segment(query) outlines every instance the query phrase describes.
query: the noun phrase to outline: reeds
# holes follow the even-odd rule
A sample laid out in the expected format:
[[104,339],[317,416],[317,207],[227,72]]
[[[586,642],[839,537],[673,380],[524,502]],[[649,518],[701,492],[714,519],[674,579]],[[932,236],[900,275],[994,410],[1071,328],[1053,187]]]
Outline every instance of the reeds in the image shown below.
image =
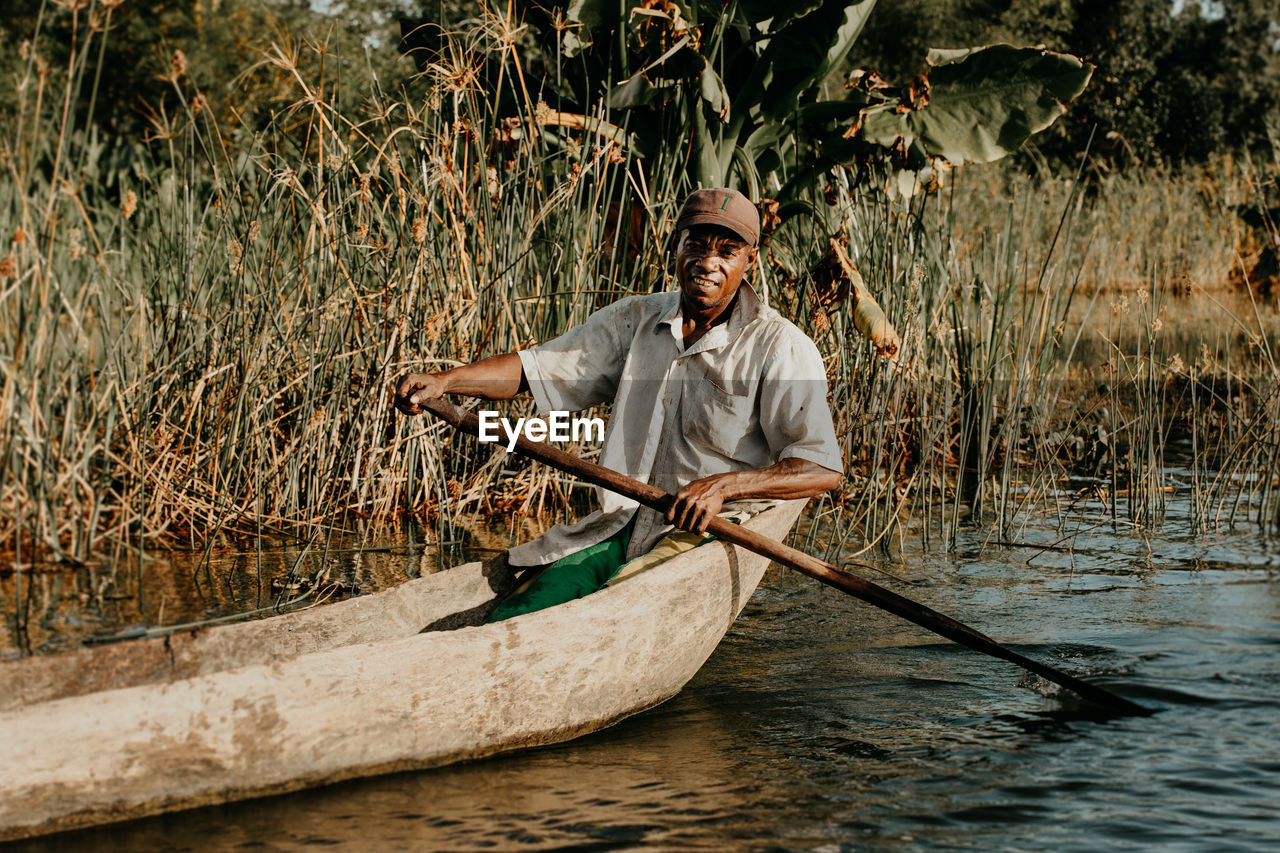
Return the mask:
[[[618,140],[626,121],[597,106],[580,117],[549,112],[515,58],[516,26],[492,16],[451,35],[439,62],[394,96],[375,87],[358,115],[323,72],[323,44],[275,45],[241,83],[261,74],[288,88],[291,104],[253,137],[225,134],[186,74],[173,70],[178,112],[156,110],[149,140],[100,140],[72,106],[95,55],[91,34],[60,71],[30,61],[17,115],[5,122],[0,148],[5,174],[0,199],[0,351],[6,369],[0,397],[0,549],[20,567],[42,559],[82,564],[156,543],[207,549],[231,536],[289,533],[307,543],[360,519],[378,522],[413,513],[434,523],[437,541],[449,542],[461,512],[562,510],[586,495],[556,474],[450,436],[440,426],[394,415],[388,390],[405,371],[450,365],[544,341],[622,295],[664,288],[666,236],[683,192],[660,163],[642,163]],[[1157,523],[1169,465],[1170,428],[1187,429],[1203,523],[1274,515],[1278,422],[1273,349],[1265,309],[1241,319],[1201,363],[1154,326],[1180,310],[1168,286],[1217,267],[1220,249],[1198,249],[1233,231],[1217,215],[1237,202],[1221,198],[1198,238],[1177,206],[1200,190],[1162,182],[1161,216],[1121,244],[1111,209],[1142,190],[1140,179],[1085,173],[1070,182],[1017,183],[998,205],[988,175],[963,176],[955,190],[896,202],[839,171],[810,198],[820,215],[790,218],[771,238],[760,269],[761,287],[817,341],[827,360],[849,476],[845,487],[823,505],[848,547],[887,546],[911,533],[948,548],[964,525],[982,521],[1004,540],[1030,510],[1066,513],[1082,474],[1129,523]],[[904,337],[896,362],[877,357],[853,329],[853,301],[814,277],[834,233]],[[1132,312],[1120,311],[1102,339],[1092,337],[1107,300],[1094,285],[1139,275],[1147,298],[1134,335]],[[1169,254],[1134,249],[1161,221],[1179,230]],[[1236,173],[1224,162],[1211,180],[1229,187]],[[482,65],[492,86],[476,84]]]
[[[824,509],[838,520],[828,547],[848,554],[916,534],[928,545],[950,548],[965,529],[984,529],[989,542],[1017,540],[1023,523],[1049,514],[1065,534],[1100,521],[1127,528],[1155,528],[1163,522],[1169,493],[1190,491],[1199,530],[1230,523],[1275,523],[1280,469],[1277,452],[1274,343],[1280,322],[1276,309],[1248,290],[1233,289],[1227,270],[1214,265],[1240,247],[1242,223],[1226,215],[1237,204],[1167,186],[1177,179],[1203,185],[1200,172],[1181,179],[1158,175],[1147,198],[1111,199],[1120,177],[1091,178],[1084,169],[1071,179],[1011,181],[997,190],[989,175],[958,172],[956,185],[938,195],[896,205],[877,192],[844,189],[840,219],[859,268],[903,335],[903,350],[896,362],[885,362],[852,333],[850,302],[808,313],[816,294],[803,294],[790,306],[829,357],[840,433],[847,438],[848,481],[837,503]],[[1147,244],[1141,263],[1098,236],[1119,227],[1116,210],[1124,210],[1126,232]],[[1200,218],[1212,224],[1198,238],[1164,231],[1162,223]],[[1145,284],[1112,272],[1121,265],[1145,269]],[[1082,502],[1107,508],[1102,519],[1082,515]],[[1262,196],[1233,185],[1236,199]]]
[[[585,133],[558,145],[539,129],[531,102],[513,119],[454,78],[428,77],[424,99],[377,100],[359,121],[332,109],[332,93],[302,75],[297,57],[276,46],[263,69],[292,76],[295,104],[245,149],[234,149],[206,110],[159,118],[150,148],[131,148],[144,161],[128,170],[84,155],[90,140],[38,90],[7,143],[9,177],[0,226],[12,241],[0,311],[7,359],[3,397],[5,480],[0,545],[20,562],[38,557],[82,562],[114,543],[159,539],[195,544],[216,541],[222,531],[292,530],[306,537],[353,516],[388,517],[445,503],[491,507],[538,505],[562,487],[517,462],[457,448],[438,428],[392,416],[387,389],[404,370],[451,364],[546,339],[617,295],[649,260],[610,248],[615,223],[599,212],[611,200],[632,204],[627,157],[606,139]],[[491,25],[465,33],[463,56],[509,56],[507,34]],[[176,73],[174,83],[183,104],[199,101]],[[67,178],[65,162],[78,160],[82,169]]]

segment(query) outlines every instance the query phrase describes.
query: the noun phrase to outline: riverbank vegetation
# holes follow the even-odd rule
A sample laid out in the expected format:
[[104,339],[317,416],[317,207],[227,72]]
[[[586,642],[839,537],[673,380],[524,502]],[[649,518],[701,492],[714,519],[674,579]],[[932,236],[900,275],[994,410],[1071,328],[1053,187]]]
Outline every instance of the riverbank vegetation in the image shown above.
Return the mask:
[[[55,51],[36,33],[19,43],[0,141],[0,354],[5,362],[0,402],[0,547],[8,573],[96,563],[160,546],[201,549],[284,536],[307,542],[416,515],[444,542],[464,513],[561,511],[587,495],[557,474],[394,413],[388,393],[399,374],[528,346],[557,334],[614,298],[664,287],[666,241],[678,203],[699,175],[745,169],[732,155],[710,164],[667,161],[679,148],[637,145],[617,104],[553,100],[525,54],[549,55],[520,22],[497,12],[459,20],[436,39],[421,68],[345,31],[253,31],[247,7],[230,7],[245,34],[228,40],[243,63],[228,80],[201,69],[196,51],[164,45],[146,100],[104,122],[101,74],[119,2],[41,4],[40,25],[65,33]],[[817,506],[847,550],[891,546],[910,535],[947,548],[964,525],[990,524],[994,540],[1016,540],[1025,513],[1056,513],[1069,536],[1073,508],[1087,499],[1115,525],[1156,526],[1173,480],[1191,481],[1199,526],[1277,523],[1280,427],[1274,296],[1280,149],[1247,149],[1190,163],[1123,168],[1082,149],[1061,168],[1028,169],[1026,159],[926,173],[930,191],[904,195],[903,162],[860,155],[800,181],[776,179],[788,166],[761,144],[751,162],[770,232],[758,274],[759,289],[816,340],[827,361],[847,483]],[[859,292],[873,294],[901,338],[897,352],[880,352],[860,334]],[[662,5],[646,38],[669,48],[697,30]],[[699,89],[690,108],[695,119],[723,93]],[[840,69],[821,68],[812,85],[824,88]]]

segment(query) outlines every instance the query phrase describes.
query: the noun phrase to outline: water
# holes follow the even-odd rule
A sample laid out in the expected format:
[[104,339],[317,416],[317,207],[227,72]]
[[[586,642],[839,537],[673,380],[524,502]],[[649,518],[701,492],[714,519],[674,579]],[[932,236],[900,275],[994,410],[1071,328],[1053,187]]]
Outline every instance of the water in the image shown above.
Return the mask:
[[[1280,850],[1280,558],[1256,530],[1191,539],[1175,516],[1162,537],[1144,538],[1102,527],[1076,537],[1075,553],[987,547],[976,536],[954,555],[906,554],[891,569],[914,584],[896,588],[966,621],[1019,650],[1163,710],[1150,718],[1109,718],[1008,665],[956,647],[797,575],[774,569],[720,649],[682,694],[660,707],[573,743],[468,765],[353,782],[279,798],[188,812],[30,842],[23,849],[295,850],[326,845],[378,850],[1126,850]],[[1026,539],[1056,542],[1057,530],[1027,529]]]

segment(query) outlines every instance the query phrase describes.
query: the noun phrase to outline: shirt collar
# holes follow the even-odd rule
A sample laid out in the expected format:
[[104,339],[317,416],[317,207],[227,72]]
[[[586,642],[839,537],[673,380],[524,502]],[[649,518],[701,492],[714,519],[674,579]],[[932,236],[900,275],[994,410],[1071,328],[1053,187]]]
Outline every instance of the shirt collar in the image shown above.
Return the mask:
[[730,344],[745,327],[760,316],[764,307],[751,285],[744,281],[739,286],[728,321],[715,326],[685,352],[681,330],[682,314],[678,291],[671,305],[658,320],[658,328],[667,325],[682,355],[686,355],[719,348]]

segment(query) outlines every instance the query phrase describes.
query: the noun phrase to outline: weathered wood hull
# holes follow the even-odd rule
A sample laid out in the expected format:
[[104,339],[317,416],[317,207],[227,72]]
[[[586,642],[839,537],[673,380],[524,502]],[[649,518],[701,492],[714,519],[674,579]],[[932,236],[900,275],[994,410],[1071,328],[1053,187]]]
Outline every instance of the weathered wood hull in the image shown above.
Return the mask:
[[[355,777],[442,765],[570,739],[660,703],[677,693],[706,661],[759,582],[768,561],[724,543],[713,542],[585,599],[490,626],[418,634],[419,627],[451,613],[483,605],[494,593],[480,563],[410,581],[396,589],[303,613],[207,631],[149,652],[153,660],[131,672],[118,663],[121,653],[87,651],[31,668],[35,675],[22,676],[23,661],[0,668],[0,694],[9,697],[0,715],[0,839],[16,838],[209,804],[280,793]],[[791,502],[747,522],[765,535],[782,538],[793,523],[803,502]],[[94,661],[136,686],[94,690]]]

